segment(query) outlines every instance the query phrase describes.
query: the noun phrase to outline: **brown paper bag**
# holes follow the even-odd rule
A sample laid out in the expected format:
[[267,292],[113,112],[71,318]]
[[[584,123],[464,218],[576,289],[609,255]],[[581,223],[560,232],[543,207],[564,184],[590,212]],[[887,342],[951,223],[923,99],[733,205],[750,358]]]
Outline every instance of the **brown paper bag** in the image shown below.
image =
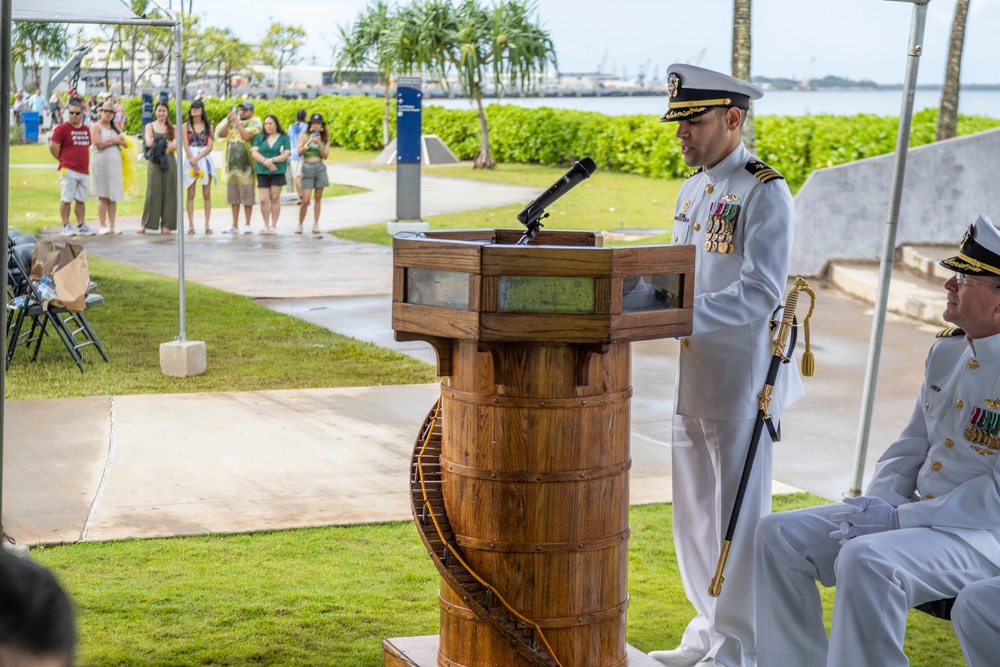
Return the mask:
[[29,277],[31,281],[37,281],[47,274],[53,279],[58,297],[50,302],[56,306],[61,306],[72,312],[82,312],[86,306],[86,299],[90,283],[89,272],[85,250],[79,242],[43,240],[37,243],[32,254],[32,264]]

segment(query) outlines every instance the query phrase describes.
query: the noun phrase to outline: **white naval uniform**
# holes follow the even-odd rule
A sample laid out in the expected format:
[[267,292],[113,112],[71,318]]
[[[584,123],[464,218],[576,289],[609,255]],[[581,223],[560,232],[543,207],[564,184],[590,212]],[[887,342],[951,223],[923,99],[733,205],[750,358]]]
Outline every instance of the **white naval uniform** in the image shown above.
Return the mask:
[[[783,298],[794,234],[794,204],[786,182],[772,171],[766,183],[746,169],[753,155],[741,144],[715,167],[698,171],[681,186],[675,214],[673,242],[696,245],[693,334],[681,341],[672,446],[673,512],[674,539],[685,592],[698,613],[685,630],[681,643],[727,667],[751,667],[755,664],[752,541],[758,519],[770,512],[771,484],[771,439],[764,429],[731,548],[721,597],[712,599],[707,591],[716,566],[743,468],[758,407],[757,396],[763,388],[772,356],[769,320]],[[782,409],[802,395],[802,387],[794,362],[781,366],[770,408],[776,423]],[[715,248],[704,247],[711,234],[718,234]],[[729,229],[714,222],[725,216],[731,217]]]
[[[957,595],[968,583],[1000,575],[1000,437],[1000,338],[999,334],[970,342],[964,335],[936,340],[927,358],[925,378],[913,415],[899,437],[881,457],[866,493],[898,507],[898,529],[857,537],[842,546],[828,534],[839,528],[828,516],[849,508],[841,503],[774,515],[761,521],[756,542],[758,638],[758,660],[760,667],[806,667],[824,665],[843,667],[901,667],[910,664],[902,650],[908,609],[928,601]],[[823,628],[821,603],[815,583],[837,586],[829,641]]]
[[964,654],[968,667],[993,667],[1000,659],[1000,577],[973,583],[964,588],[958,597],[952,610],[951,619]]

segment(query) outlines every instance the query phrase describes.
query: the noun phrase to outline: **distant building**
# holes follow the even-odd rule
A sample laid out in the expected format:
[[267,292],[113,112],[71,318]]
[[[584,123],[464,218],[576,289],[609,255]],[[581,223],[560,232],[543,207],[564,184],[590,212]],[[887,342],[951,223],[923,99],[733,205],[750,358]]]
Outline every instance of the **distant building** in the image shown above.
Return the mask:
[[345,69],[341,70],[327,70],[322,72],[322,86],[335,86],[343,84],[368,85],[383,85],[383,80],[381,74],[377,70],[355,69]]

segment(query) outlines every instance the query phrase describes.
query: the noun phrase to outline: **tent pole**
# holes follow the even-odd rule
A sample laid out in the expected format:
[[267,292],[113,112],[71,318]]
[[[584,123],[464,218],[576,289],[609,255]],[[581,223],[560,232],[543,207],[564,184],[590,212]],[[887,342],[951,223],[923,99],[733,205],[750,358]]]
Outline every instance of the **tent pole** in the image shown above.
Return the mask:
[[871,423],[890,283],[895,253],[896,236],[908,151],[917,76],[926,21],[928,0],[889,0],[894,1],[914,2],[903,96],[896,146],[896,159],[892,178],[891,191],[885,229],[885,237],[880,267],[880,271],[862,402],[862,411],[857,440],[852,485],[845,495],[853,497],[860,496]]
[[[6,128],[10,113],[10,88],[11,56],[12,0],[0,0],[0,80],[0,116],[4,121],[5,132],[0,133],[0,182],[5,185],[9,183],[9,157],[10,151],[9,132]],[[5,533],[3,522],[3,476],[6,366],[7,344],[5,335],[0,346],[1,357],[0,362],[0,549],[4,549],[10,540]],[[5,242],[8,237],[9,187],[0,187],[0,233]],[[0,293],[7,295],[7,273],[4,269],[0,274]],[[2,318],[3,330],[7,330],[8,311],[5,307]],[[7,246],[7,262],[9,262],[9,246]]]
[[180,134],[183,123],[183,115],[182,110],[183,100],[182,59],[182,12],[178,11],[173,17],[175,18],[174,31],[175,63],[175,120],[177,147],[176,157],[177,167],[177,236],[179,299],[179,332],[178,341],[186,342],[186,301],[185,278],[185,198],[184,179],[182,167],[184,153]]

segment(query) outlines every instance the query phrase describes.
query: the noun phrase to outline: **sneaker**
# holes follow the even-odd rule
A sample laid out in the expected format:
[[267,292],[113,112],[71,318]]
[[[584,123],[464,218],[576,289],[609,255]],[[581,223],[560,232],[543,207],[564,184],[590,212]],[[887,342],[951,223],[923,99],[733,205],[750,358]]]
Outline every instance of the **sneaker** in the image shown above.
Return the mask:
[[223,234],[238,234],[239,230],[235,227],[231,227],[222,231]]
[[252,234],[253,232],[252,228],[249,225],[245,227],[243,231],[244,234]]
[[91,236],[97,233],[86,225],[87,224],[82,224],[77,228],[77,232],[81,235],[86,236]]
[[73,235],[77,234],[77,230],[72,224],[66,223],[68,224],[64,224],[62,231],[62,235],[67,235],[65,236]]

